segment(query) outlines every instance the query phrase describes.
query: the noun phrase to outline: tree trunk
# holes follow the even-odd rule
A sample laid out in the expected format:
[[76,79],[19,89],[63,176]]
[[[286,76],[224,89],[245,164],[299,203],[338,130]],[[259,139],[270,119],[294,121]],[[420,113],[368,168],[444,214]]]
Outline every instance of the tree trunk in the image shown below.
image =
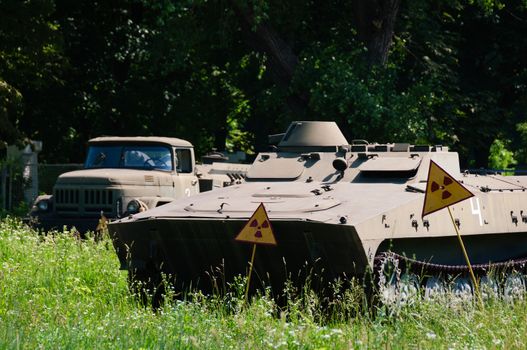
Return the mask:
[[368,49],[367,60],[370,65],[383,65],[387,62],[389,50],[392,43],[395,23],[400,3],[400,0],[357,0],[353,2],[355,20],[356,20],[359,37],[365,44]]
[[[242,5],[236,0],[230,0],[233,9],[240,20],[242,27],[247,34],[247,43],[255,50],[266,53],[269,60],[269,68],[274,81],[285,89],[289,88],[291,82],[296,68],[298,64],[298,58],[291,48],[268,23],[263,22],[259,23],[255,23],[254,16],[250,8]],[[287,105],[296,116],[302,116],[306,114],[308,99],[305,94],[293,94],[287,97]]]

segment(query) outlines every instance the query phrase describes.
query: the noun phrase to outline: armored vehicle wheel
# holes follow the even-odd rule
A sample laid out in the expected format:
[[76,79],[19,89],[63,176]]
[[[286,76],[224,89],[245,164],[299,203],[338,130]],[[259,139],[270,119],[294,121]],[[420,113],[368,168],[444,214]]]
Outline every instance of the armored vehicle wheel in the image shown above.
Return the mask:
[[411,303],[420,297],[419,279],[414,273],[406,271],[404,264],[394,255],[387,254],[378,258],[375,274],[375,278],[377,291],[380,302],[384,304],[406,304]]
[[446,284],[444,280],[441,276],[432,276],[427,278],[424,287],[424,297],[427,299],[433,299],[438,298],[445,294],[447,289]]
[[496,280],[493,276],[483,276],[480,280],[480,290],[483,300],[487,300],[491,298],[495,298],[499,296],[499,288],[498,284]]
[[523,299],[525,295],[526,283],[525,276],[517,272],[509,273],[505,278],[503,289],[503,296],[505,300]]
[[376,264],[374,280],[376,282],[377,294],[381,303],[386,304],[391,304],[396,302],[398,297],[401,277],[401,270],[399,266],[399,259],[395,256],[387,254],[379,257]]
[[410,303],[420,297],[420,289],[419,278],[413,273],[404,273],[401,275],[399,291],[400,296],[400,300],[405,303]]
[[463,276],[456,276],[451,282],[451,291],[453,296],[458,300],[463,301],[469,300],[473,297],[474,289],[472,283],[469,277]]

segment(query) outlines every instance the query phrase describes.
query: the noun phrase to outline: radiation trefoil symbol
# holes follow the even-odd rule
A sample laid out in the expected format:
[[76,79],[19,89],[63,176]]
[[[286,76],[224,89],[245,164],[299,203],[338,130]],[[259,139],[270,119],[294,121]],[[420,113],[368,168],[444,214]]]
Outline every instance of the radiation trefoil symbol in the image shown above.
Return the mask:
[[443,180],[443,185],[439,185],[436,181],[432,181],[431,188],[431,192],[436,192],[437,190],[441,190],[441,198],[444,200],[452,196],[452,194],[445,188],[453,183],[453,181],[450,177],[446,176],[445,176]]
[[250,227],[255,229],[255,231],[254,236],[257,238],[262,238],[263,236],[262,232],[261,230],[269,227],[269,223],[268,220],[265,220],[260,226],[257,219],[253,219],[250,224]]
[[430,165],[427,182],[427,188],[426,190],[422,216],[424,216],[454,204],[474,196],[470,191],[438,165],[434,161],[430,161]]
[[273,230],[263,203],[262,202],[244,226],[234,240],[239,241],[252,243],[259,244],[264,244],[277,245]]

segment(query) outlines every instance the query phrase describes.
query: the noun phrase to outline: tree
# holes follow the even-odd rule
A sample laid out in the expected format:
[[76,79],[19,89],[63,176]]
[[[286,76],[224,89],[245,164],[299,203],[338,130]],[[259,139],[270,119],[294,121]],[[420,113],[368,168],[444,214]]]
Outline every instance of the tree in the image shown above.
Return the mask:
[[[49,121],[43,121],[46,117],[46,110],[53,109],[54,113],[56,105],[51,106],[49,102],[62,84],[62,69],[65,63],[63,57],[60,52],[61,38],[57,24],[52,20],[51,16],[54,11],[54,1],[46,0],[23,2],[12,0],[4,0],[0,4],[0,131],[2,140],[12,143],[21,140],[25,137],[35,138],[42,137],[37,131]],[[46,99],[40,99],[42,95],[46,95]]]
[[[514,1],[438,2],[403,2],[399,0],[309,1],[292,0],[286,2],[273,0],[241,1],[163,0],[159,1],[123,0],[108,2],[45,0],[26,2],[8,0],[0,3],[0,76],[10,91],[3,89],[4,120],[29,137],[45,138],[43,157],[56,161],[69,160],[80,161],[87,138],[104,134],[160,135],[182,137],[194,143],[200,153],[215,148],[265,149],[268,134],[282,131],[292,119],[324,119],[337,121],[349,139],[359,138],[382,142],[443,143],[459,151],[466,166],[483,166],[487,163],[490,144],[496,139],[511,140],[509,147],[517,153],[524,143],[515,126],[525,121],[526,47],[525,37],[527,12],[523,3]],[[26,31],[39,34],[26,37]]]
[[0,149],[4,148],[8,145],[16,143],[23,139],[23,136],[15,126],[12,121],[18,121],[20,117],[19,115],[22,110],[22,97],[20,93],[6,82],[0,79],[0,139],[3,144],[0,144]]

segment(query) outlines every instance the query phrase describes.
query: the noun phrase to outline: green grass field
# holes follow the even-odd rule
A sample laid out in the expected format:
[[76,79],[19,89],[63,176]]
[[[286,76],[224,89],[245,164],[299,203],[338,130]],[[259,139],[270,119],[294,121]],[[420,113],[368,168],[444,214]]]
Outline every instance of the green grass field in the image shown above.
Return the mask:
[[513,302],[487,300],[483,309],[475,308],[471,302],[433,301],[414,300],[411,306],[369,309],[360,306],[365,299],[362,290],[357,287],[344,293],[334,300],[330,311],[322,305],[316,295],[308,291],[290,294],[285,306],[279,308],[266,294],[253,298],[248,306],[243,303],[243,282],[232,286],[225,296],[205,297],[197,293],[188,295],[184,300],[167,301],[157,312],[141,304],[129,292],[126,273],[118,270],[119,264],[110,241],[79,240],[68,234],[40,236],[13,219],[3,219],[0,223],[0,349],[55,349],[60,348],[103,349],[176,349],[185,348],[208,349],[226,348],[239,349],[295,348],[308,349],[384,348],[527,349],[527,301],[519,299]]

